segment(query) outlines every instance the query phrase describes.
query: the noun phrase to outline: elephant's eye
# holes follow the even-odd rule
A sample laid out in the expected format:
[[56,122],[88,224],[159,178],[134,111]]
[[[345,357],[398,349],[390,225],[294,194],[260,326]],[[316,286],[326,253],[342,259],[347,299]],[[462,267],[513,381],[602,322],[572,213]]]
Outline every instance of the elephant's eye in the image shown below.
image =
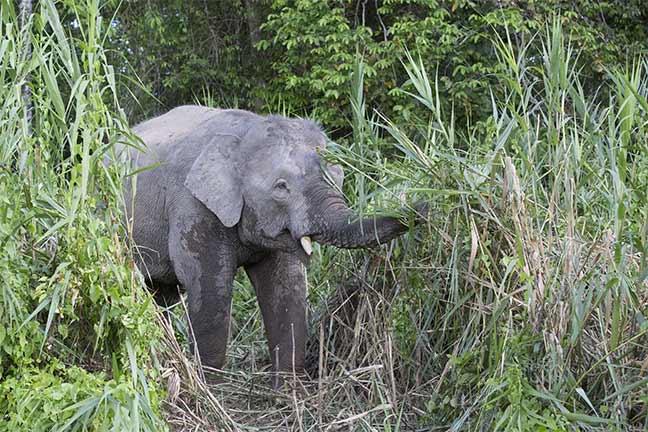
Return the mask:
[[287,197],[290,192],[288,185],[286,181],[286,180],[279,178],[281,179],[276,180],[273,186],[273,196],[276,198],[283,198]]

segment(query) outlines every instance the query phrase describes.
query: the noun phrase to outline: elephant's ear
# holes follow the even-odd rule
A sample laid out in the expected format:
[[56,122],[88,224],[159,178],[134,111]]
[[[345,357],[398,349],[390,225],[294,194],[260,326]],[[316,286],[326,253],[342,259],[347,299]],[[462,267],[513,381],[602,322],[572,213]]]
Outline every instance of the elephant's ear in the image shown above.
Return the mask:
[[213,212],[226,227],[232,227],[240,221],[243,203],[240,180],[233,161],[220,150],[221,143],[211,142],[202,152],[194,162],[185,180],[185,186],[190,190],[194,197],[201,201],[207,208]]

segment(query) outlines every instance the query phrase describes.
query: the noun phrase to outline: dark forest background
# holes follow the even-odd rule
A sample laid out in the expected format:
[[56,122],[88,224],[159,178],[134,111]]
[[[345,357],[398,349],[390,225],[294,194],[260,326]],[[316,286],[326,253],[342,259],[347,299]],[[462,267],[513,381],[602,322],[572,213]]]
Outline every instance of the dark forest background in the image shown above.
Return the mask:
[[404,93],[412,89],[401,63],[407,54],[422,60],[431,77],[437,78],[444,108],[454,107],[459,124],[474,125],[491,114],[490,91],[499,92],[495,77],[504,70],[492,42],[494,38],[510,39],[518,46],[528,45],[531,66],[541,66],[542,40],[538,36],[558,13],[561,17],[563,31],[570,37],[587,92],[597,92],[608,68],[623,67],[648,50],[648,4],[641,0],[598,1],[594,0],[497,1],[439,0],[267,1],[152,0],[137,2],[121,2],[109,38],[111,60],[121,72],[123,104],[133,120],[138,121],[181,104],[203,101],[222,107],[236,107],[260,111],[276,111],[316,118],[330,129],[348,130],[350,123],[349,91],[354,64],[360,57],[365,64],[364,82],[367,104],[390,117],[407,119],[417,105]]

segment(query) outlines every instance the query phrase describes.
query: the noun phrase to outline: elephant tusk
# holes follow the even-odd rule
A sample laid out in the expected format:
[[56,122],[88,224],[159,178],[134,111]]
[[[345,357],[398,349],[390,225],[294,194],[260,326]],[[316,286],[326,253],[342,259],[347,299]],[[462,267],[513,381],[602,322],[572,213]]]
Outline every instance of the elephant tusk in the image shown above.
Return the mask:
[[300,238],[300,242],[303,249],[309,257],[312,253],[312,242],[310,237],[308,236],[304,236]]

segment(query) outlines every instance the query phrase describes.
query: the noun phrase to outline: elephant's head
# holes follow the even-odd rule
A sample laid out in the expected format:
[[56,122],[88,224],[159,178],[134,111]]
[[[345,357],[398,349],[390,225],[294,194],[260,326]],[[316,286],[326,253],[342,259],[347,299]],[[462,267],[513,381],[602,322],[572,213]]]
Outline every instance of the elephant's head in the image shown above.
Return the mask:
[[292,251],[301,246],[309,256],[312,250],[311,238],[319,242],[346,248],[370,247],[387,241],[404,232],[407,228],[396,219],[384,217],[357,220],[347,206],[340,191],[343,178],[342,168],[328,164],[319,156],[318,151],[326,146],[327,137],[315,123],[306,120],[290,119],[278,116],[269,116],[257,122],[241,136],[225,135],[210,138],[218,141],[207,147],[195,162],[184,183],[197,198],[213,211],[226,227],[238,226],[239,237],[247,245],[265,248]]

